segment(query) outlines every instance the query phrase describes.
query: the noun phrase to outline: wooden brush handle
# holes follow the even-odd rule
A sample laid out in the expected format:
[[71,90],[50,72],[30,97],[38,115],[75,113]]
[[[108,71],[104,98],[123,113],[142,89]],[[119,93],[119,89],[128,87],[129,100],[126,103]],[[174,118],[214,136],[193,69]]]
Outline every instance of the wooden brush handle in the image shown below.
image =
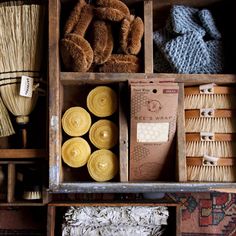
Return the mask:
[[[186,157],[186,162],[187,166],[203,166],[202,160],[204,159],[201,157]],[[215,166],[234,166],[236,163],[235,159],[233,158],[222,158],[217,161],[217,165]]]
[[[212,141],[236,141],[236,134],[232,134],[226,133],[228,134],[223,134],[215,133],[214,136],[214,140]],[[201,138],[200,133],[187,133],[186,136],[186,142],[197,141],[202,141]]]
[[[236,94],[236,88],[221,86],[217,86],[213,87],[213,94]],[[184,92],[185,95],[196,95],[201,94],[200,92],[200,88],[198,87],[185,87]]]
[[[217,109],[214,109],[213,114],[208,114],[210,115],[206,117],[221,117],[228,118],[235,117],[236,115],[236,110]],[[195,109],[193,110],[185,110],[185,117],[186,119],[195,118],[203,117],[204,115],[205,114],[201,114],[201,110],[199,109]]]
[[19,137],[21,141],[20,146],[22,148],[26,148],[27,146],[27,125],[29,121],[29,117],[27,116],[18,116],[16,119],[16,121],[19,126],[19,133],[20,137]]

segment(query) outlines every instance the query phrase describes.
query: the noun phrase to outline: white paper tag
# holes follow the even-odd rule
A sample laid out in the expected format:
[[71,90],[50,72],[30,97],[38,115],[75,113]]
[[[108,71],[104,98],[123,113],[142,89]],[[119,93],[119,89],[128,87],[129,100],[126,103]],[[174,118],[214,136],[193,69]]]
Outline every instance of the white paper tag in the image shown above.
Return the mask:
[[140,142],[166,142],[168,141],[169,127],[169,123],[137,123],[137,141]]
[[33,88],[33,84],[34,80],[32,77],[25,76],[21,76],[20,92],[19,96],[20,95],[21,96],[28,97],[32,97]]

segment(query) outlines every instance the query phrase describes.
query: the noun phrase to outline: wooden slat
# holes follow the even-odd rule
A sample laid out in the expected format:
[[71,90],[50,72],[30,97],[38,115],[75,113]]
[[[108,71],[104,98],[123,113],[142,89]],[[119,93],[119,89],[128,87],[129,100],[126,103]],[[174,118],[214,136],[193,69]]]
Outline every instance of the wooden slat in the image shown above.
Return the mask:
[[176,236],[180,236],[182,235],[181,231],[182,227],[182,211],[180,203],[178,206],[177,204],[176,211]]
[[151,79],[160,78],[168,80],[174,78],[174,82],[184,83],[188,86],[190,86],[202,84],[215,83],[220,85],[225,84],[229,84],[236,83],[236,74],[189,74],[153,73],[128,73],[130,74],[124,73],[91,73],[69,72],[61,72],[60,77],[61,83],[64,85],[83,83],[108,83],[115,82],[126,81],[131,78],[137,79],[141,79],[146,78]]
[[[187,166],[203,166],[202,161],[202,157],[186,157]],[[234,166],[236,163],[236,162],[235,158],[222,158],[217,161],[217,165],[215,166]]]
[[119,87],[119,146],[120,166],[120,181],[123,182],[128,181],[129,162],[128,153],[129,155],[128,146],[128,128],[127,113],[127,109],[128,93],[126,84],[120,82]]
[[8,163],[8,175],[7,192],[7,202],[9,203],[13,203],[15,199],[15,175],[16,177],[15,168],[15,164],[10,163],[9,165]]
[[177,167],[178,177],[178,181],[187,181],[187,176],[186,161],[185,157],[186,155],[186,151],[185,130],[185,126],[184,107],[184,84],[182,83],[180,84],[179,85],[179,91],[178,106],[178,110],[177,129]]
[[65,203],[49,203],[49,207],[54,206],[59,207],[63,207],[74,206],[79,207],[84,206],[82,207],[89,206],[87,207],[96,206],[115,207],[130,206],[162,206],[175,207],[179,204],[175,203],[169,203],[153,202],[149,201],[149,202],[112,202],[107,203],[109,202],[86,203],[80,203],[76,202],[70,203],[63,202]]
[[148,1],[144,1],[144,69],[145,73],[153,73],[153,2],[149,0]]
[[49,184],[51,189],[55,188],[59,183],[59,177],[60,169],[59,171],[60,153],[60,122],[59,99],[59,57],[60,59],[59,50],[59,38],[60,32],[59,34],[60,24],[59,26],[60,18],[60,5],[59,0],[50,0],[49,3],[48,13],[49,19],[49,80],[49,167],[50,165],[49,172]]
[[38,202],[34,202],[26,201],[28,202],[24,201],[26,202],[20,201],[16,201],[18,202],[3,203],[1,201],[0,205],[3,206],[7,207],[7,206],[11,207],[15,206],[20,207],[31,207],[36,206],[34,207],[38,206],[36,207],[41,206],[45,206],[45,204]]
[[[236,94],[236,88],[229,87],[223,86],[216,86],[214,87],[213,88],[213,94]],[[200,90],[199,87],[186,87],[184,91],[185,92],[185,96],[188,95],[198,95],[200,94]]]
[[47,236],[55,236],[55,225],[56,221],[55,223],[56,219],[56,207],[52,206],[48,206],[47,217]]
[[115,193],[113,192],[120,193],[132,193],[155,192],[162,192],[160,193],[167,192],[210,192],[215,191],[212,189],[236,189],[236,183],[208,182],[199,182],[201,183],[193,182],[187,182],[183,183],[177,182],[127,182],[129,183],[123,182],[124,183],[112,182],[101,183],[95,182],[78,182],[76,183],[61,183],[58,187],[54,189],[54,193]]
[[133,78],[142,79],[145,77],[145,73],[128,73],[130,74],[124,73],[89,73],[71,72],[61,72],[60,75],[60,80],[63,85],[71,85],[84,83],[99,84],[127,81],[128,81],[129,78]]
[[159,73],[155,75],[159,76],[161,78],[175,78],[175,82],[182,82],[189,86],[196,85],[204,84],[215,83],[219,85],[223,85],[229,83],[236,83],[236,74],[183,74]]
[[[236,135],[234,134],[228,134],[230,133],[225,134],[215,133],[214,136],[214,141],[235,141],[236,139]],[[200,133],[187,133],[186,136],[186,140],[187,142],[196,141],[201,141]]]
[[46,150],[44,149],[0,149],[0,158],[8,159],[13,158],[19,158],[23,159],[32,158],[46,158],[48,156]]
[[[236,110],[217,109],[216,110],[215,108],[214,113],[211,117],[219,117],[230,118],[236,116]],[[193,118],[197,118],[201,117],[201,110],[199,109],[195,109],[193,110],[185,110],[185,118],[188,119]]]

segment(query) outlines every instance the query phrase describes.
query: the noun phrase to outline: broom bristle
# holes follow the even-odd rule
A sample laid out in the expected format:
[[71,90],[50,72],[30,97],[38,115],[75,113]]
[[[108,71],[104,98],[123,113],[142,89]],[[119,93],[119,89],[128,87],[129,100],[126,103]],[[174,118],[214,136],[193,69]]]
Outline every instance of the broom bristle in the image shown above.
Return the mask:
[[235,166],[188,166],[187,169],[187,179],[190,181],[197,181],[216,182],[235,182],[236,180],[236,170]]
[[193,118],[189,119],[186,119],[185,122],[185,130],[187,133],[200,132],[204,132],[223,133],[235,133],[236,131],[236,119],[228,118]]
[[206,155],[217,157],[236,157],[236,142],[227,142],[225,141],[221,142],[217,141],[209,142],[203,142],[199,141],[201,142],[187,142],[186,145],[186,156],[193,157],[199,156],[200,157]]
[[20,84],[9,84],[11,85],[7,85],[0,87],[1,94],[4,101],[5,103],[7,100],[7,107],[8,109],[13,115],[18,116],[28,116],[31,112],[35,106],[38,96],[38,92],[36,91],[33,93],[31,98],[24,97],[19,95],[18,91],[19,91]]
[[228,94],[200,94],[198,95],[193,95],[185,96],[184,105],[186,110],[187,109],[200,109],[205,108],[224,109],[231,109],[236,108],[236,95]]
[[8,112],[3,103],[1,97],[0,98],[0,112],[1,110],[0,115],[0,137],[4,137],[9,136],[15,133],[14,129],[11,122]]

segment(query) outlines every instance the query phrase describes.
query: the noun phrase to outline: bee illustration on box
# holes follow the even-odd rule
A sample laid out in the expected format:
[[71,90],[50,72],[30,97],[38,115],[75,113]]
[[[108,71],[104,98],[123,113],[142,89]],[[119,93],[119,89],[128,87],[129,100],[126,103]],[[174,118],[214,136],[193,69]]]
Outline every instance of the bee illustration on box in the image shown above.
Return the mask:
[[153,112],[157,112],[162,109],[162,105],[161,105],[160,101],[156,100],[148,100],[146,106],[147,104],[147,107],[148,111]]

